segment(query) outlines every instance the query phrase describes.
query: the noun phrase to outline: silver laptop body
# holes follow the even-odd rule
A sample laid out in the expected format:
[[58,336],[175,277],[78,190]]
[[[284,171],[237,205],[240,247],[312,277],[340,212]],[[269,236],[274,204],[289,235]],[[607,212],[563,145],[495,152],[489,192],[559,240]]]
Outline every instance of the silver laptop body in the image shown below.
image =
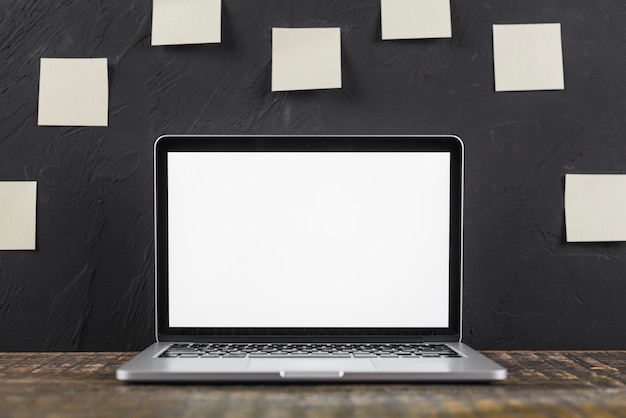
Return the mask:
[[156,342],[116,371],[118,380],[133,382],[249,381],[493,381],[506,379],[506,369],[461,343],[463,155],[463,143],[456,136],[162,136],[155,142]]

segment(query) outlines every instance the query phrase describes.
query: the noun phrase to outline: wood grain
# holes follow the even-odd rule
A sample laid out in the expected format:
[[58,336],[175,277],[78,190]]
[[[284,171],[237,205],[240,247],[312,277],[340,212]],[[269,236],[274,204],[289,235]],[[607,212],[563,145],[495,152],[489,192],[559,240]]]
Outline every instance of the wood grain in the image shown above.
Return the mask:
[[115,381],[114,370],[137,353],[0,353],[0,416],[17,417],[155,417],[168,416],[191,417],[219,416],[236,417],[382,417],[417,416],[504,417],[626,417],[626,351],[568,351],[564,352],[486,351],[486,355],[509,369],[509,377],[505,382],[494,384],[341,384],[275,385],[130,385]]

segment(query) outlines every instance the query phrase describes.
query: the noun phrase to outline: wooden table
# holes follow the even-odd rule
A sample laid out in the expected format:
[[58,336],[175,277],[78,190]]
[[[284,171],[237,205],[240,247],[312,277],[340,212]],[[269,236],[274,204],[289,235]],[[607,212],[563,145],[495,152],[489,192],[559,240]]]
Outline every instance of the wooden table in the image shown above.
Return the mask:
[[342,384],[272,385],[130,385],[115,381],[114,370],[136,353],[0,353],[0,417],[59,417],[66,416],[89,417],[155,417],[164,416],[187,417],[225,416],[234,417],[384,417],[407,416],[520,417],[626,417],[626,351],[568,351],[564,352],[500,351],[486,351],[486,355],[509,369],[509,377],[505,382],[493,384]]

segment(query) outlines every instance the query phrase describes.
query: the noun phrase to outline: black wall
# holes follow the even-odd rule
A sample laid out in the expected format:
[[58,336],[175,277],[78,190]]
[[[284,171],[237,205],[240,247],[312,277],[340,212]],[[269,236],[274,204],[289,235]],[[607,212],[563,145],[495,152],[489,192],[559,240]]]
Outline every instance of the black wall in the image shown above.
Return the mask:
[[[0,350],[140,350],[154,340],[153,315],[152,144],[160,134],[457,134],[466,141],[464,339],[478,348],[626,348],[626,244],[565,244],[563,200],[564,173],[626,173],[626,9],[622,0],[518,0],[452,1],[453,39],[381,42],[379,0],[223,0],[223,43],[214,45],[150,47],[151,0],[0,0],[0,180],[38,180],[37,251],[0,251]],[[110,87],[108,128],[37,127],[37,112],[40,57],[108,57]],[[565,91],[494,93],[492,23],[540,23],[562,23]],[[344,88],[338,90],[277,93],[270,92],[272,26],[341,26]]]

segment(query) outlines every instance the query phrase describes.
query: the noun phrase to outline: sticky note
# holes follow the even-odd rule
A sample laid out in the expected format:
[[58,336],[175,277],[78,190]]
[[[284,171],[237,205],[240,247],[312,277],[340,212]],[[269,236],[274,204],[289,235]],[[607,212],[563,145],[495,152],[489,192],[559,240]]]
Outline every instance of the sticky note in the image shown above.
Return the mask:
[[565,185],[565,213],[567,242],[589,242],[626,241],[626,174],[567,174]]
[[381,0],[381,20],[382,40],[403,39],[438,38],[452,38],[450,4],[450,0]]
[[38,125],[55,126],[108,126],[108,81],[107,58],[88,58],[84,59],[66,58],[42,58],[40,62],[40,75],[38,117]]
[[547,24],[529,24],[493,25],[494,70],[495,74],[495,91],[564,90],[563,59],[561,37],[561,25],[557,22]]
[[216,43],[221,43],[221,0],[153,0],[152,31],[152,46],[170,45]]
[[37,182],[31,181],[2,181],[0,184],[0,250],[34,250],[36,245],[36,198]]
[[341,37],[340,28],[272,28],[272,91],[306,90],[342,88],[341,70]]

